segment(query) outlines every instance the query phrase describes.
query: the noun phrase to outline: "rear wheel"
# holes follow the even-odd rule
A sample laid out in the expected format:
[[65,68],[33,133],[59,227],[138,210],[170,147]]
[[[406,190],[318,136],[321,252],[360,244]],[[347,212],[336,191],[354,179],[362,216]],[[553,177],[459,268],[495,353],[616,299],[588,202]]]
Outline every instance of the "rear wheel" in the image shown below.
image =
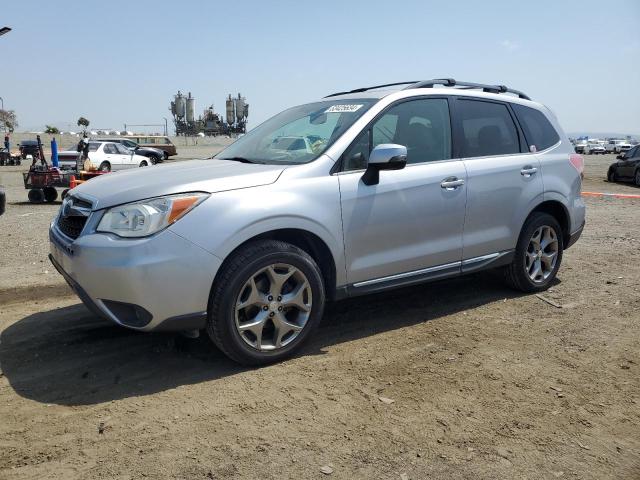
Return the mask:
[[101,171],[106,172],[110,172],[111,170],[111,166],[109,162],[108,161],[104,161],[100,164],[99,169]]
[[148,164],[146,160],[144,160],[140,162],[139,167],[144,167],[148,166]]
[[304,251],[290,244],[278,241],[265,240],[249,244],[241,249],[225,262],[214,285],[209,305],[207,330],[214,343],[230,358],[245,365],[259,365],[279,361],[293,354],[312,334],[319,324],[324,309],[325,295],[321,272],[314,260]]
[[56,200],[58,196],[58,194],[55,188],[53,187],[44,187],[43,192],[45,201],[48,202],[52,202]]
[[636,169],[634,180],[635,185],[640,187],[640,169],[638,169],[637,171]]
[[43,190],[39,189],[31,189],[28,194],[28,198],[31,203],[41,203],[45,200],[45,196]]
[[506,269],[506,279],[510,286],[524,292],[536,292],[546,290],[554,279],[560,266],[563,252],[563,241],[561,228],[557,220],[551,215],[540,212],[534,212],[525,222],[520,235],[512,263]]

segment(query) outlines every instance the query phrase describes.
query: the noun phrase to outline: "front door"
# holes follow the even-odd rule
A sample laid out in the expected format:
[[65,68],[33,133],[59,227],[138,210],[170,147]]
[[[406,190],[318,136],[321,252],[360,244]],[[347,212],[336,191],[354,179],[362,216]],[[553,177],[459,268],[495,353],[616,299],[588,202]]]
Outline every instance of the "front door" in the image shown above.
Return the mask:
[[[392,105],[366,128],[343,155],[342,171],[339,175],[343,221],[343,228],[348,281],[356,289],[374,289],[395,284],[401,284],[458,272],[460,267],[466,194],[464,165],[461,160],[452,158],[450,118],[447,98],[431,98],[405,101]],[[384,143],[396,143],[407,147],[407,165],[403,170],[381,171],[379,184],[367,186],[361,180],[370,152],[375,146]]]

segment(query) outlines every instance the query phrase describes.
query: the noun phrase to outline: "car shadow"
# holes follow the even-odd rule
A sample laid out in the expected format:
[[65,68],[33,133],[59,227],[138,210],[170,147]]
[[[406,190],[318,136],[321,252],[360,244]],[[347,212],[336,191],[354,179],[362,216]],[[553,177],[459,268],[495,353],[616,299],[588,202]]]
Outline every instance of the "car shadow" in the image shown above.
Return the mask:
[[[203,334],[197,339],[189,339],[173,333],[140,333],[114,325],[94,316],[81,304],[32,314],[11,325],[0,334],[0,366],[11,386],[19,395],[42,403],[68,405],[89,405],[136,396],[148,395],[181,386],[227,377],[249,370],[229,360]],[[522,295],[506,287],[498,276],[490,271],[451,280],[405,288],[329,304],[320,327],[313,338],[297,356],[323,355],[326,347],[437,319],[444,316],[497,301]]]

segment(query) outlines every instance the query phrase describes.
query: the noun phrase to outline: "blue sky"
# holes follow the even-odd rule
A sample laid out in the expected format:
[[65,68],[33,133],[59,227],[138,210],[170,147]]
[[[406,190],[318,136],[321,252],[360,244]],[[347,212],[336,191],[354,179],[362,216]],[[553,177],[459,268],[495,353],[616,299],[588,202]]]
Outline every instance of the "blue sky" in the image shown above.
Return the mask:
[[482,2],[380,1],[235,1],[226,3],[210,1],[46,1],[19,0],[3,5],[1,23],[14,29],[0,39],[0,93],[6,108],[15,109],[22,129],[42,128],[45,123],[54,123],[65,129],[81,115],[90,119],[93,128],[123,128],[123,124],[161,123],[169,115],[168,104],[177,89],[194,93],[197,113],[213,102],[220,113],[227,94],[241,92],[250,104],[249,125],[253,126],[286,107],[313,100],[334,91],[387,82],[444,77],[512,86],[553,108],[567,132],[595,131],[640,134],[640,0],[507,2],[487,0]]

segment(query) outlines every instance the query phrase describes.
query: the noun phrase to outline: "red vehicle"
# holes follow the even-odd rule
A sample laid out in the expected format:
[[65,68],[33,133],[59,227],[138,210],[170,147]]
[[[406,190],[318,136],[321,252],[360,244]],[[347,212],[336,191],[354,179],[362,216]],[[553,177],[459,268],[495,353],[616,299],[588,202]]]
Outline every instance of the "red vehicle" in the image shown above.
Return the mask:
[[23,174],[25,188],[29,190],[28,197],[30,202],[34,203],[51,202],[55,201],[59,197],[56,188],[63,188],[61,199],[65,198],[69,190],[82,183],[90,179],[109,172],[98,171],[63,172],[56,168],[52,168],[48,166],[35,166]]

